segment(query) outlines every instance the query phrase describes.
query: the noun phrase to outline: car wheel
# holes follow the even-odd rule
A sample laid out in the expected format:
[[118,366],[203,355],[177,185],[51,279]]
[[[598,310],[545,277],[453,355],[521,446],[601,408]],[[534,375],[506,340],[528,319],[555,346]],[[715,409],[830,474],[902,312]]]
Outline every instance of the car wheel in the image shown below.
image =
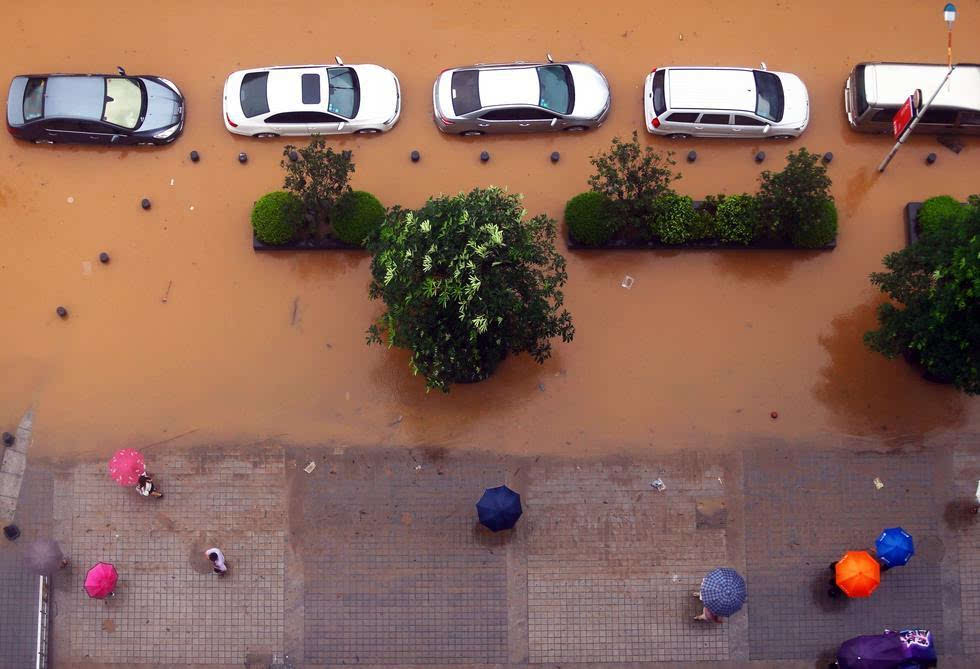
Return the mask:
[[355,135],[356,134],[375,134],[379,133],[379,130],[375,129],[363,129],[356,131]]
[[252,135],[256,138],[274,138],[280,136],[276,133],[258,133],[254,135]]
[[469,131],[465,131],[461,133],[461,136],[465,136],[469,137],[480,136],[484,134],[482,131],[470,130]]
[[692,135],[681,133],[673,133],[666,136],[671,140],[687,139]]
[[790,135],[783,134],[781,135],[775,135],[770,138],[773,140],[789,140],[794,139],[794,136]]
[[46,144],[51,145],[55,143],[53,140],[36,139],[32,142],[39,145],[43,145]]
[[583,126],[572,126],[564,129],[564,131],[569,132],[583,132],[587,130],[587,127]]

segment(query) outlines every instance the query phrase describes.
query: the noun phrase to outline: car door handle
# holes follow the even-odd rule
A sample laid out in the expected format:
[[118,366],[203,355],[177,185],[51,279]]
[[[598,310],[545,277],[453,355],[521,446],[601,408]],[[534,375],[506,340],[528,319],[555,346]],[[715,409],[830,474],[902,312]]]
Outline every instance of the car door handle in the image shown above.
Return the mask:
[[732,131],[735,132],[741,132],[741,128],[734,128],[733,126]]
[[695,126],[693,127],[697,130],[703,130],[703,126]]
[[528,127],[532,124],[528,123],[519,123],[519,127]]
[[481,127],[489,127],[490,124],[488,123],[478,123],[478,126]]

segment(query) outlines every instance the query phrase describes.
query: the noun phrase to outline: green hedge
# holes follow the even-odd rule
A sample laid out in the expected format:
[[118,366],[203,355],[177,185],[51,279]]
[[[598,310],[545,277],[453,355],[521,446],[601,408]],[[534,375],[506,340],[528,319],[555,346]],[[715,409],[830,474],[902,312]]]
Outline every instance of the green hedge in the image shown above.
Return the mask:
[[691,240],[695,235],[695,231],[701,220],[690,197],[669,193],[657,197],[654,201],[654,211],[653,216],[649,223],[652,233],[665,244],[681,244]]
[[353,191],[344,195],[340,200],[332,217],[332,224],[335,235],[341,240],[349,244],[358,245],[363,245],[365,239],[380,228],[385,216],[385,208],[375,196],[365,191]]
[[948,195],[931,197],[924,202],[917,215],[917,219],[920,234],[933,234],[947,231],[951,227],[963,225],[970,213],[970,208]]
[[718,239],[722,242],[748,244],[755,240],[758,236],[758,209],[755,197],[745,194],[723,197],[718,203],[715,215],[715,228]]
[[565,210],[565,220],[572,238],[579,243],[592,246],[601,246],[605,244],[611,239],[616,227],[609,204],[609,199],[604,194],[593,191],[588,191],[576,195],[567,202]]
[[838,228],[838,213],[833,200],[827,199],[821,202],[819,216],[809,221],[801,222],[789,230],[790,241],[794,246],[802,248],[821,248],[835,239]]
[[257,238],[265,244],[276,245],[284,244],[292,241],[302,220],[303,212],[302,201],[293,194],[282,191],[275,191],[262,196],[254,205],[251,216],[251,222]]

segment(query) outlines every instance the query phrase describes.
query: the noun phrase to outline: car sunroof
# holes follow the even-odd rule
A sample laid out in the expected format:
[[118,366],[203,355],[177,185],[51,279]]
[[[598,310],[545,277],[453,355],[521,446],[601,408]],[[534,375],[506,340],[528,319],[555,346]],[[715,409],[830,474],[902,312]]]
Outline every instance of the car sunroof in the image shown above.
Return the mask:
[[320,81],[320,74],[303,74],[301,78],[302,82],[302,100],[303,104],[319,104],[321,100]]

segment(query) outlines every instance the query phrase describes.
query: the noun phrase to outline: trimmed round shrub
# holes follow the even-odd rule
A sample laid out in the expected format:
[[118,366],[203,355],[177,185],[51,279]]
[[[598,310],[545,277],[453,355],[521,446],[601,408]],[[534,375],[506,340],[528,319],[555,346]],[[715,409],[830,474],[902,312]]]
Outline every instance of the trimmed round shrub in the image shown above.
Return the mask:
[[275,191],[262,196],[254,205],[251,216],[251,222],[257,238],[263,243],[274,245],[284,244],[290,241],[295,237],[303,215],[303,208],[302,201],[293,194],[283,191]]
[[600,246],[606,244],[611,238],[615,230],[615,224],[607,195],[593,191],[587,191],[574,196],[567,202],[565,210],[565,221],[574,240],[580,243],[591,246]]
[[700,222],[698,213],[695,209],[692,198],[672,193],[658,196],[654,202],[654,214],[650,224],[651,232],[665,244],[680,244],[691,240]]
[[931,197],[924,202],[917,215],[918,229],[921,234],[933,234],[937,232],[947,231],[952,227],[958,227],[965,222],[969,214],[969,208],[948,195]]
[[819,248],[824,246],[835,239],[838,227],[838,213],[833,200],[828,199],[821,201],[819,215],[812,221],[794,228],[790,232],[790,241],[794,246],[802,248]]
[[333,231],[340,240],[353,245],[363,245],[365,239],[380,228],[385,216],[385,208],[375,196],[365,191],[351,191],[341,198],[332,217]]
[[756,199],[752,196],[745,194],[724,197],[718,204],[715,216],[715,226],[718,239],[723,242],[733,242],[747,245],[757,238],[759,226],[758,221],[758,209]]

